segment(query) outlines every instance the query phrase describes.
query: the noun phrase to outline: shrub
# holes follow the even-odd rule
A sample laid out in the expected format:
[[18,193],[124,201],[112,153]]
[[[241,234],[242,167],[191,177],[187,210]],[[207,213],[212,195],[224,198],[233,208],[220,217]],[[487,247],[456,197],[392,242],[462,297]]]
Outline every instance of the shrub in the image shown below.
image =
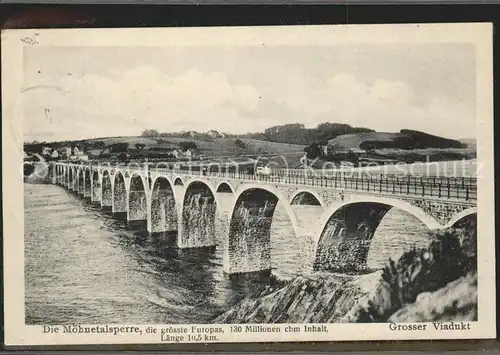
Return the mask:
[[377,298],[369,302],[368,306],[359,313],[358,321],[369,322],[384,322],[395,312],[407,304],[413,303],[421,292],[432,292],[465,275],[476,268],[476,256],[466,252],[463,241],[468,239],[463,237],[464,230],[447,229],[437,232],[429,247],[418,250],[414,248],[403,254],[397,262],[390,259],[388,264],[382,271],[382,285],[388,292],[387,299]]
[[116,143],[109,146],[109,149],[111,153],[124,153],[128,151],[129,147],[129,143]]
[[144,137],[156,137],[160,135],[160,134],[157,130],[151,129],[147,129],[143,131],[141,135]]
[[318,143],[312,143],[303,149],[306,152],[308,160],[309,159],[314,159],[321,156],[321,148]]
[[197,149],[197,146],[195,142],[189,141],[182,141],[178,143],[179,147],[184,151],[187,151],[188,149],[195,150]]
[[236,146],[243,149],[246,148],[246,144],[240,139],[236,139],[234,142]]
[[136,143],[135,146],[137,150],[143,150],[145,148],[145,144],[141,143]]

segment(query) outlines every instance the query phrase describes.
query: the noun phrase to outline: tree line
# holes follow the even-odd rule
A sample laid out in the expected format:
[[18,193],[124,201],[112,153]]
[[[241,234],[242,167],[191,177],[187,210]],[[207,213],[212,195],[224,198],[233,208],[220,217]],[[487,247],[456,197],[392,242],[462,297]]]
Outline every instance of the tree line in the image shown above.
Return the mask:
[[[353,127],[349,124],[333,123],[326,122],[320,124],[315,128],[306,128],[304,124],[296,123],[291,124],[277,125],[266,129],[262,132],[247,133],[238,135],[224,132],[224,136],[228,138],[238,138],[255,139],[265,141],[290,144],[308,145],[312,143],[317,143],[321,145],[326,145],[328,141],[341,135],[358,133],[375,132],[371,129],[362,127]],[[142,136],[147,137],[193,137],[193,135],[200,139],[211,138],[205,133],[201,133],[193,131],[185,132],[160,132],[154,129],[147,129],[142,132]]]

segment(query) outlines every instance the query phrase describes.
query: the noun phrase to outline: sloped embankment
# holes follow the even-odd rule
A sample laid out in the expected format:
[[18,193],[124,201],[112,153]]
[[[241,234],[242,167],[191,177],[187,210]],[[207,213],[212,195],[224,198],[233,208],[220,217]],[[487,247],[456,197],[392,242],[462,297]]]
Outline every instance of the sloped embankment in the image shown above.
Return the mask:
[[389,319],[390,322],[411,322],[438,321],[473,321],[477,319],[477,273],[470,273],[451,283],[435,292],[430,293],[426,292],[419,294],[415,302],[404,307],[392,315]]
[[239,304],[216,319],[213,323],[321,323],[334,322],[354,306],[358,298],[368,295],[375,285],[380,277],[380,272],[362,276],[318,275],[307,277],[298,277],[289,282],[286,286],[270,293],[265,291],[258,297],[245,299]]
[[446,320],[477,320],[477,281],[475,249],[469,248],[472,244],[462,230],[446,230],[435,235],[431,244],[426,248],[418,250],[413,249],[406,253],[396,262],[390,260],[388,265],[382,270],[371,274],[353,276],[329,274],[318,274],[306,277],[297,277],[278,290],[263,292],[256,297],[249,297],[214,320],[213,323],[314,323],[347,322],[427,321]]

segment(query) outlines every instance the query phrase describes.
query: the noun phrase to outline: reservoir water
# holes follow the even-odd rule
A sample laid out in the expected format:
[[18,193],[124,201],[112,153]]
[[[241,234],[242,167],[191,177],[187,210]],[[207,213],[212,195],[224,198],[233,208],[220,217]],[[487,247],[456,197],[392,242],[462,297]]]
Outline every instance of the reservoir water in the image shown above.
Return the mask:
[[[142,324],[195,323],[209,322],[251,293],[258,291],[273,281],[268,272],[230,277],[223,273],[221,240],[217,247],[207,250],[179,250],[163,239],[148,235],[143,224],[129,224],[106,213],[99,207],[69,192],[60,186],[24,183],[25,221],[25,299],[27,324],[110,324],[115,323]],[[423,246],[428,240],[426,227],[414,217],[393,208],[384,218],[376,231],[368,258],[368,266],[375,269],[382,267],[389,257],[396,258],[411,246]],[[278,204],[272,224],[271,238],[273,275],[278,278],[289,278],[300,274],[300,253],[302,245],[294,234],[283,206]]]

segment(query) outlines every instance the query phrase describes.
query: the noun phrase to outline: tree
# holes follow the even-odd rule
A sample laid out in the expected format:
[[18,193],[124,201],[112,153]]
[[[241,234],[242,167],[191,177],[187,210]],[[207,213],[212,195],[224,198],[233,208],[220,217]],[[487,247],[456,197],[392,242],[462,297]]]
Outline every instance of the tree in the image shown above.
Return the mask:
[[116,153],[127,152],[129,147],[129,143],[115,143],[110,146],[109,149],[111,153]]
[[179,147],[184,151],[191,150],[196,150],[197,148],[197,146],[195,142],[189,141],[182,141],[178,143]]
[[246,144],[240,139],[236,139],[234,142],[236,146],[243,149],[246,148]]
[[364,141],[358,146],[362,149],[367,151],[368,152],[372,152],[377,149],[378,149],[377,141]]
[[348,161],[352,163],[356,166],[359,164],[359,158],[357,154],[356,154],[351,150],[349,150],[346,155],[346,161]]
[[123,162],[127,160],[128,159],[128,155],[126,153],[122,152],[123,153],[119,153],[116,157],[117,160]]
[[141,135],[144,137],[156,137],[160,135],[158,131],[153,129],[147,129],[143,131]]
[[308,159],[314,159],[320,156],[321,152],[321,148],[319,144],[317,143],[311,143],[310,145],[304,148],[304,150],[306,153]]
[[[105,148],[106,145],[105,142],[101,141],[94,141],[93,146],[97,149],[101,149]],[[66,145],[65,143],[64,145]]]

